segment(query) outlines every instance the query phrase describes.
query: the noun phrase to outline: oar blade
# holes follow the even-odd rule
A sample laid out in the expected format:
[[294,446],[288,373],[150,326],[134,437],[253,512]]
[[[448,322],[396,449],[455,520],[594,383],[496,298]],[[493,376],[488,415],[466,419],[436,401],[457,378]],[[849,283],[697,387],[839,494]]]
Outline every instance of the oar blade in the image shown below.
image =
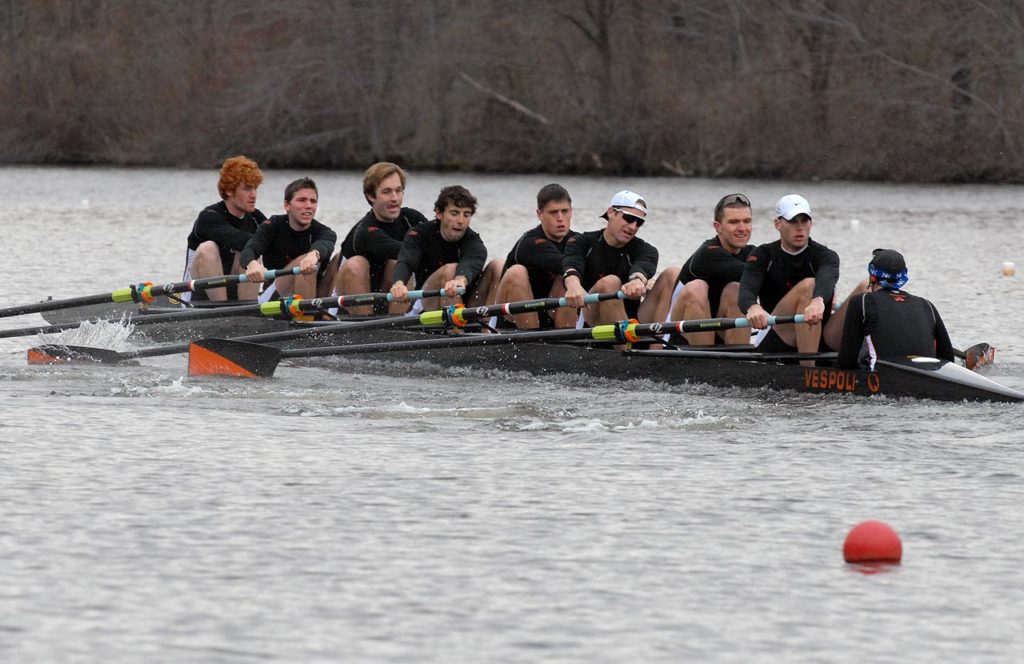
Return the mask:
[[994,364],[996,349],[987,343],[980,343],[966,349],[964,353],[965,367],[971,370],[975,370]]
[[281,350],[274,347],[226,339],[201,339],[191,343],[189,347],[189,355],[188,372],[190,376],[225,376],[255,378],[272,376],[281,358]]
[[118,363],[124,359],[123,355],[119,352],[107,349],[55,344],[51,344],[32,348],[27,351],[28,364],[94,363]]

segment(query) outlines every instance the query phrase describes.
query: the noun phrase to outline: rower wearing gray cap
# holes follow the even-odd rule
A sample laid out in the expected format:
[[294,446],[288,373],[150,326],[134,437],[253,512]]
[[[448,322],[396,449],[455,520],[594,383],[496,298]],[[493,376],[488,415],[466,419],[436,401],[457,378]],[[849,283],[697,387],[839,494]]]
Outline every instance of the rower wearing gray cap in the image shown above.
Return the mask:
[[869,280],[869,291],[851,299],[843,329],[839,361],[840,367],[874,369],[878,359],[902,359],[915,356],[930,357],[953,361],[954,353],[946,328],[935,306],[926,299],[912,295],[902,290],[908,279],[907,267],[903,256],[898,251],[876,249],[868,266]]

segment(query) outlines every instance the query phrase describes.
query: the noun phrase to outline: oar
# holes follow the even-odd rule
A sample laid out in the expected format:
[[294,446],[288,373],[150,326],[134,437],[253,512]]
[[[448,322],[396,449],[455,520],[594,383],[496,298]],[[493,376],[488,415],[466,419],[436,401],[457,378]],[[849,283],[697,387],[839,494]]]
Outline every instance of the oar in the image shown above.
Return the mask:
[[953,349],[954,355],[963,360],[967,369],[976,370],[993,364],[995,359],[996,348],[985,342],[971,346],[965,350]]
[[[326,310],[331,308],[366,304],[382,300],[393,301],[391,294],[382,292],[340,296],[331,298],[318,298],[306,300],[296,297],[290,297],[259,304],[245,304],[199,309],[186,309],[166,313],[141,315],[130,318],[134,326],[223,318],[235,316],[259,316],[290,319],[306,313]],[[85,321],[64,323],[13,329],[0,331],[0,338],[54,333],[80,327]],[[443,296],[443,289],[427,291],[420,290],[408,292],[409,299]],[[85,346],[76,350],[76,359],[81,359]]]
[[[293,299],[257,304],[250,304],[218,308],[146,315],[131,319],[134,325],[201,320],[231,316],[260,315],[290,318],[302,312],[321,311],[329,308],[371,303],[380,300],[393,301],[391,293],[367,293],[309,300]],[[61,344],[49,344],[28,349],[28,364],[48,364],[74,362],[116,363],[135,358],[167,355],[187,352],[189,343],[119,352],[107,349]],[[382,322],[393,319],[381,319],[370,321],[322,326],[307,326],[302,330],[242,336],[237,339],[266,342],[312,334],[324,330],[332,331],[354,325],[382,326]],[[0,337],[53,332],[79,327],[82,323],[74,323],[0,331]],[[407,297],[412,300],[443,296],[443,289],[409,291]]]
[[[93,304],[126,302],[147,303],[162,295],[203,290],[224,286],[228,284],[249,282],[248,277],[244,274],[213,277],[161,285],[154,285],[149,281],[106,293],[59,300],[49,300],[32,304],[0,309],[0,317],[5,317],[79,307]],[[280,276],[301,274],[301,269],[297,267],[287,270],[267,270],[264,275],[264,282],[270,282]]]
[[[353,332],[360,330],[411,327],[416,326],[436,327],[440,326],[463,327],[468,321],[482,319],[501,314],[517,314],[568,306],[566,298],[544,298],[535,300],[498,304],[467,309],[458,305],[421,313],[356,322],[345,322],[317,325],[306,325],[301,329],[242,336],[234,339],[241,341],[268,343],[289,340],[306,336]],[[71,362],[85,362],[116,363],[135,358],[167,355],[187,352],[190,347],[188,343],[121,352],[104,349],[58,344],[51,344],[28,349],[28,364],[49,364]],[[624,299],[624,294],[620,291],[614,293],[591,294],[584,297],[587,304],[612,299]],[[409,291],[408,298],[414,299],[440,296],[444,293],[441,289],[428,291]],[[345,297],[367,297],[366,295],[339,297],[339,302]],[[390,301],[390,294],[380,294]]]
[[[590,340],[623,343],[631,343],[639,340],[640,336],[658,336],[668,332],[687,333],[750,327],[747,318],[700,320],[642,324],[626,321],[584,329],[562,329],[504,334],[482,334],[470,336],[448,336],[432,339],[283,350],[279,348],[230,339],[204,339],[192,343],[189,350],[189,375],[211,375],[253,377],[271,377],[281,359],[288,358],[468,347],[551,341]],[[803,315],[769,317],[769,325],[804,323]]]

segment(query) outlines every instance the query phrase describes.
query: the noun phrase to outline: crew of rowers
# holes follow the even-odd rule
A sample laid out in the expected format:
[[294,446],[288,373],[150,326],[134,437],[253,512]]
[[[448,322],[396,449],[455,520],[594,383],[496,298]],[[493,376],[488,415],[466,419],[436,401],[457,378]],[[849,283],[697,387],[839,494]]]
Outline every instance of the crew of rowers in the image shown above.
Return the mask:
[[[538,191],[536,214],[540,224],[522,235],[504,260],[487,260],[488,252],[479,234],[470,228],[478,200],[462,185],[442,187],[434,204],[434,219],[402,205],[407,175],[396,163],[374,163],[363,176],[363,193],[371,209],[349,232],[334,256],[337,233],[315,219],[318,199],[315,181],[305,177],[288,184],[284,194],[284,214],[267,217],[256,208],[256,192],[264,177],[256,163],[242,155],[224,161],[217,186],[222,200],[201,211],[189,236],[185,280],[245,273],[249,282],[205,291],[209,300],[258,299],[296,295],[306,298],[390,291],[391,303],[377,306],[377,313],[403,314],[410,309],[409,290],[445,290],[445,297],[416,300],[417,311],[461,302],[471,306],[563,296],[570,306],[544,312],[521,314],[497,321],[498,326],[526,329],[593,326],[631,319],[646,322],[745,317],[756,332],[753,342],[760,351],[808,353],[839,351],[840,366],[873,368],[877,358],[924,356],[953,360],[953,349],[941,318],[932,303],[901,290],[908,277],[904,257],[894,250],[875,250],[865,279],[833,310],[840,261],[836,252],[810,238],[813,219],[809,201],[795,193],[781,197],[775,208],[774,224],[780,239],[755,247],[749,244],[752,230],[752,205],[744,194],[727,194],[714,207],[714,237],[705,241],[681,267],[669,267],[657,276],[658,249],[636,236],[648,218],[648,204],[640,194],[626,189],[613,195],[603,215],[604,228],[582,232],[572,230],[572,200],[566,188],[554,183]],[[750,330],[694,332],[671,342],[696,346],[752,344]],[[300,275],[279,277],[260,293],[265,270],[300,267]],[[769,316],[804,315],[806,324],[769,326]],[[586,294],[621,292],[627,297],[584,305]],[[368,315],[375,307],[349,307],[349,314]]]

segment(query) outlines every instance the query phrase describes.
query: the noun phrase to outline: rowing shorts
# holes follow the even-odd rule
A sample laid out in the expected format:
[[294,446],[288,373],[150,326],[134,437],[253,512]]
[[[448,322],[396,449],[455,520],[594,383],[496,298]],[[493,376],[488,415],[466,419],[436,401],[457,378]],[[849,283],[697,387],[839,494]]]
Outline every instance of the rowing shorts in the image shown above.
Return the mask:
[[671,297],[670,304],[666,315],[665,322],[669,322],[672,321],[672,311],[678,298],[684,289],[685,285],[677,281]]
[[[186,262],[182,280],[187,282],[192,280],[191,269],[196,253],[196,251],[188,248],[186,250]],[[192,291],[185,292],[177,294],[181,302],[186,303],[191,301],[192,297]]]

